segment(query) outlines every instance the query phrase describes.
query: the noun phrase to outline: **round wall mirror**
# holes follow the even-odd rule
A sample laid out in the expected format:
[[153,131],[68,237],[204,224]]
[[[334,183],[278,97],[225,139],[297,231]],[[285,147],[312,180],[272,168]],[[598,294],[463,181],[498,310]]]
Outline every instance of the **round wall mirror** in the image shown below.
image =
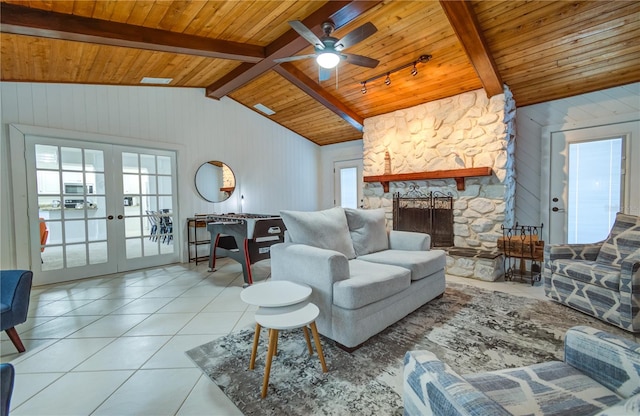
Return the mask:
[[195,185],[197,190],[201,197],[210,202],[222,202],[228,199],[232,194],[235,188],[235,177],[233,171],[225,163],[218,161],[209,161],[202,164],[198,169],[195,176]]

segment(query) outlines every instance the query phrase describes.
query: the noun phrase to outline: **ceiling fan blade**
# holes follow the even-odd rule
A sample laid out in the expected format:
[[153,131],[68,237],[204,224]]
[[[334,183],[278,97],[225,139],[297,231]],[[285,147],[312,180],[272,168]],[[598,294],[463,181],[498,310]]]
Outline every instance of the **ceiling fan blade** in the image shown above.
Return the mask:
[[319,81],[325,81],[329,79],[331,74],[331,70],[320,66],[318,66],[319,68]]
[[309,54],[307,55],[301,55],[288,57],[275,59],[273,61],[277,63],[288,62],[301,60],[311,58],[315,58],[317,54]]
[[349,63],[360,66],[371,68],[375,68],[379,63],[379,61],[375,59],[359,55],[351,54],[341,54],[346,60]]
[[336,50],[340,51],[358,43],[367,38],[376,32],[377,32],[377,28],[372,23],[368,22],[350,32],[338,41],[336,42],[335,47]]
[[316,35],[309,29],[299,20],[295,20],[293,21],[289,21],[289,23],[296,32],[310,43],[316,47],[320,49],[324,49],[325,47],[323,43],[317,35]]

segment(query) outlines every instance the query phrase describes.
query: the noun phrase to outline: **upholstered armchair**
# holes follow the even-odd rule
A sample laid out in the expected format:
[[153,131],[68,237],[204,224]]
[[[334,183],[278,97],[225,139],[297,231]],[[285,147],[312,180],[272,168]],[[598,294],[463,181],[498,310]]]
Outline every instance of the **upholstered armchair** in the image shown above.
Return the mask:
[[564,361],[551,361],[518,368],[512,368],[482,373],[460,375],[430,351],[410,351],[406,353],[404,363],[404,386],[403,391],[404,415],[424,416],[429,415],[475,415],[479,416],[528,415],[637,415],[640,411],[640,344],[590,327],[578,326],[568,330],[565,336]]
[[640,217],[618,213],[611,232],[605,241],[592,244],[580,244],[546,245],[545,250],[543,276],[545,295],[555,301],[632,332],[640,332]]
[[1,309],[0,322],[1,330],[5,330],[11,341],[19,352],[24,352],[25,348],[14,326],[26,322],[32,283],[33,273],[27,270],[2,270],[0,273],[0,281],[1,285],[0,290]]
[[14,367],[9,363],[0,363],[0,416],[8,416],[10,408],[10,402],[13,390],[14,385],[15,373]]

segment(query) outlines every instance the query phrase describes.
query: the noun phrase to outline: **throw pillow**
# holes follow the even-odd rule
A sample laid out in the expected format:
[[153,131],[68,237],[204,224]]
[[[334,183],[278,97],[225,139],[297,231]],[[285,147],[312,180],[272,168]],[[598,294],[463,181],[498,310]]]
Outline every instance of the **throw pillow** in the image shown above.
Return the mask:
[[340,207],[336,207],[327,210],[307,212],[297,211],[280,211],[281,216],[289,234],[292,243],[296,243],[309,245],[320,248],[334,250],[342,253],[349,259],[355,258],[355,253],[351,239],[344,209]]
[[597,263],[620,267],[624,259],[640,247],[640,217],[621,213],[618,213],[614,224],[608,237],[602,246],[596,259]]
[[384,250],[389,249],[389,242],[386,228],[385,213],[384,208],[368,210],[353,209],[347,208],[345,211],[353,245],[356,255],[359,256]]

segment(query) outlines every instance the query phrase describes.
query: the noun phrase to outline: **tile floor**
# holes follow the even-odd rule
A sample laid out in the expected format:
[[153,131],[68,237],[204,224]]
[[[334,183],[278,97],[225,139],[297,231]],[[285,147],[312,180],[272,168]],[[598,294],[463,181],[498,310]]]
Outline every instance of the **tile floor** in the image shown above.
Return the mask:
[[[234,415],[241,414],[219,389],[193,364],[184,351],[240,329],[253,327],[253,309],[242,302],[239,296],[243,283],[240,265],[231,259],[220,259],[218,272],[208,273],[206,264],[178,264],[54,285],[32,288],[28,322],[16,327],[28,351],[19,355],[3,331],[0,349],[2,362],[12,362],[16,370],[16,379],[11,405],[11,415]],[[519,282],[486,282],[450,276],[448,280],[540,299],[544,299],[542,287]],[[269,269],[268,264],[253,266],[257,282],[268,278]]]

